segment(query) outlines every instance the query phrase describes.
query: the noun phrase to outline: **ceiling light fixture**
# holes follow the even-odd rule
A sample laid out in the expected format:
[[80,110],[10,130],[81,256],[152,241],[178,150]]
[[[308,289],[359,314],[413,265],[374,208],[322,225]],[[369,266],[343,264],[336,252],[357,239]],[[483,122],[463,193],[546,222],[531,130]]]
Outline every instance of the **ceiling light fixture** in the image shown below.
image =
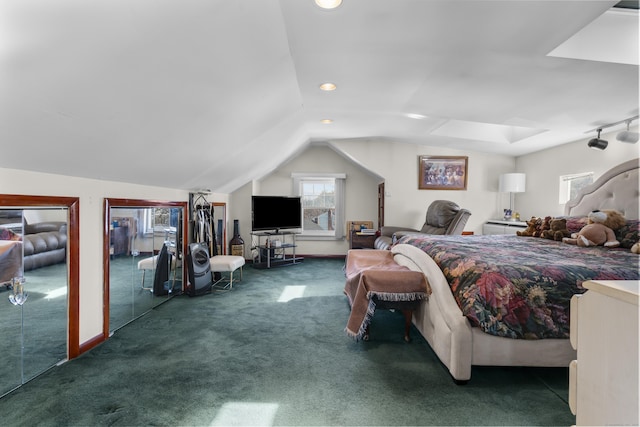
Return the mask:
[[626,121],[627,129],[626,131],[622,131],[617,134],[616,139],[619,141],[627,143],[637,143],[640,138],[640,136],[638,132],[630,132],[629,129],[630,124],[632,120],[630,119]]
[[340,6],[342,2],[342,0],[315,0],[316,5],[324,9],[332,9],[336,8]]
[[597,138],[595,138],[591,139],[588,143],[588,147],[595,149],[603,150],[607,148],[608,144],[608,141],[600,139],[600,134],[602,130],[601,128],[597,129],[598,134]]
[[632,121],[638,119],[640,115],[636,115],[623,120],[612,123],[602,125],[595,129],[590,130],[584,133],[589,133],[594,131],[598,131],[598,137],[592,139],[588,142],[588,146],[592,148],[597,149],[603,150],[608,146],[608,142],[600,139],[600,134],[603,129],[618,125],[622,123],[627,123],[627,131],[623,131],[618,133],[616,139],[622,142],[633,143],[637,142],[640,138],[639,137],[638,132],[630,132],[629,127]]
[[330,124],[334,121],[331,119],[322,119],[320,122],[323,124]]
[[326,82],[328,83],[324,83],[319,86],[320,90],[325,91],[332,91],[336,89],[337,87],[334,83]]

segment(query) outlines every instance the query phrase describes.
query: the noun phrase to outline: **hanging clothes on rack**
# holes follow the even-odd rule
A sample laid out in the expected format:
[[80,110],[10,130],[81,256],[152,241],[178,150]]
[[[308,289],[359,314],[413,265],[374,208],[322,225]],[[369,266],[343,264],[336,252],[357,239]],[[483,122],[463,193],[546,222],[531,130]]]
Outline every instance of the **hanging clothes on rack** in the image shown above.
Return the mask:
[[197,237],[196,242],[201,243],[206,243],[209,249],[209,253],[213,255],[213,248],[215,241],[215,237],[213,227],[213,217],[210,205],[208,206],[197,206]]
[[[208,201],[203,193],[190,193],[190,215],[192,219],[191,223],[192,229],[192,242],[195,243],[205,244],[211,257],[218,255],[218,246],[216,240],[215,225],[214,221],[213,208],[212,204]],[[212,272],[214,276],[214,280],[219,280],[221,275],[219,272]]]

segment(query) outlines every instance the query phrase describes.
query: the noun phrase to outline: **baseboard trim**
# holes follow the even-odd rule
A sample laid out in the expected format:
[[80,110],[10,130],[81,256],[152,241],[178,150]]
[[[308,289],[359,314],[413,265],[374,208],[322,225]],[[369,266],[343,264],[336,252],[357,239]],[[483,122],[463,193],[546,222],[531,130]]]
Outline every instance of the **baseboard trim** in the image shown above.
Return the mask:
[[[347,255],[333,255],[319,254],[321,255],[315,254],[296,254],[296,258],[302,258],[302,259],[306,258],[323,259],[345,259]],[[246,264],[251,265],[255,263],[254,260],[245,258]],[[295,264],[290,264],[293,265]]]
[[343,259],[347,256],[345,255],[318,255],[300,254],[296,254],[296,256],[299,256],[305,258],[316,258],[335,259]]
[[81,354],[85,352],[90,350],[103,342],[107,340],[106,339],[103,334],[100,334],[96,336],[81,344],[79,348],[79,354]]

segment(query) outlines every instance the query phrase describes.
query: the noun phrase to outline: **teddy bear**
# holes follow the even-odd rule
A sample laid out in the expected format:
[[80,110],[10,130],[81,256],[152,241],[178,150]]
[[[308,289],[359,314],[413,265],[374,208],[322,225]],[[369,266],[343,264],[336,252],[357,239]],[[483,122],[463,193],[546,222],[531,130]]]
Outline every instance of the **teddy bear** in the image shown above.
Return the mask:
[[533,233],[537,231],[540,225],[541,225],[542,219],[534,216],[532,216],[530,220],[526,221],[527,227],[524,231],[518,231],[515,233],[519,236],[533,236]]
[[635,254],[640,254],[640,242],[636,242],[631,248],[630,251]]
[[542,237],[553,240],[558,241],[562,241],[563,238],[572,236],[567,227],[567,222],[566,218],[553,218],[550,222],[550,229],[542,232]]
[[543,235],[546,231],[550,230],[551,216],[546,216],[545,218],[541,220],[541,223],[539,228],[534,232],[532,236],[535,237],[543,237]]
[[566,237],[561,240],[565,243],[576,245],[583,247],[596,246],[600,245],[612,248],[617,247],[621,244],[616,238],[614,230],[622,227],[625,223],[625,219],[619,211],[611,210],[596,210],[589,213],[588,218],[588,223],[577,233],[573,233],[570,238]]

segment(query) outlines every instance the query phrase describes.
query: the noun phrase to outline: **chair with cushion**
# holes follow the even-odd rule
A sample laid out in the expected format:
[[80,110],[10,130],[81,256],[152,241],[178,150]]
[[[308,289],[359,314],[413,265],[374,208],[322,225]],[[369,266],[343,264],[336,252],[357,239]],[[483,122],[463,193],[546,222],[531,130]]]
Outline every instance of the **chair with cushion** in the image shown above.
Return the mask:
[[460,208],[455,202],[444,200],[435,200],[428,208],[426,215],[426,220],[421,229],[413,229],[408,227],[394,226],[382,226],[380,232],[380,236],[375,239],[374,246],[377,249],[389,249],[393,243],[403,235],[419,233],[435,235],[461,235],[471,213],[468,209]]

